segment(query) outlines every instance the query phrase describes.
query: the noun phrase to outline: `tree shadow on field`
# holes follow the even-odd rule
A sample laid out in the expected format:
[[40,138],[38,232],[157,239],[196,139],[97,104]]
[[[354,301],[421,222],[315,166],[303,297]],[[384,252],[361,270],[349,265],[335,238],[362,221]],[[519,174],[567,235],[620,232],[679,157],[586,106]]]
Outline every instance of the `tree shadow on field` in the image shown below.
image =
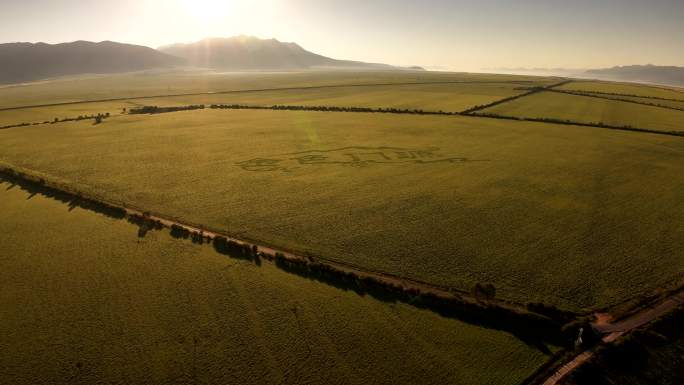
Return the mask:
[[485,302],[473,302],[457,300],[448,300],[431,294],[418,291],[413,292],[394,286],[381,283],[367,277],[359,277],[354,273],[336,272],[332,270],[320,270],[301,264],[291,263],[276,258],[276,266],[289,273],[295,274],[303,278],[329,285],[344,291],[351,291],[362,297],[368,296],[380,301],[391,304],[403,303],[422,309],[431,311],[443,317],[457,320],[469,324],[510,333],[527,345],[547,355],[553,354],[546,344],[558,346],[566,346],[568,342],[561,332],[562,325],[547,320],[505,309]]
[[150,219],[146,214],[142,216],[138,215],[129,215],[126,220],[131,224],[132,224],[138,227],[137,235],[139,239],[145,238],[148,233],[152,231],[161,231],[164,227],[161,222],[154,220]]
[[0,184],[7,183],[10,185],[6,190],[17,187],[29,194],[27,200],[31,199],[37,195],[58,201],[67,205],[69,213],[77,207],[91,211],[115,219],[123,219],[126,215],[125,210],[114,207],[79,196],[79,195],[61,191],[46,185],[42,179],[30,180],[0,171]]

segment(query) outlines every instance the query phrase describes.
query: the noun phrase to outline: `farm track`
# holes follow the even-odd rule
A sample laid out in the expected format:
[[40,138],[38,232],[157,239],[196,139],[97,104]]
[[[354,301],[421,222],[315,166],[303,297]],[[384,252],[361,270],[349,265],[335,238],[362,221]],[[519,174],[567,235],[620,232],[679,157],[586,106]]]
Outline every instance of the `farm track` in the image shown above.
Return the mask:
[[342,85],[329,85],[294,87],[270,88],[238,90],[212,91],[193,93],[166,94],[146,96],[122,97],[102,99],[85,100],[35,105],[30,105],[0,108],[0,111],[6,111],[26,109],[72,105],[95,103],[134,100],[139,100],[159,98],[210,95],[238,94],[243,93],[261,92],[282,91],[290,91],[307,90],[356,87],[360,88],[365,87],[399,86],[412,85],[467,84],[518,84],[522,86],[530,86],[530,82],[518,81],[439,81],[437,82],[409,82],[387,83],[352,84]]
[[[601,342],[605,344],[614,342],[624,335],[651,322],[664,315],[676,309],[680,306],[684,305],[684,291],[680,291],[652,305],[646,307],[640,311],[622,320],[615,322],[610,322],[610,316],[603,314],[599,315],[597,321],[591,325],[597,332],[603,335]],[[543,382],[542,385],[555,385],[560,384],[563,379],[572,372],[594,356],[597,347],[593,347],[582,352],[573,359],[554,371],[554,373]]]

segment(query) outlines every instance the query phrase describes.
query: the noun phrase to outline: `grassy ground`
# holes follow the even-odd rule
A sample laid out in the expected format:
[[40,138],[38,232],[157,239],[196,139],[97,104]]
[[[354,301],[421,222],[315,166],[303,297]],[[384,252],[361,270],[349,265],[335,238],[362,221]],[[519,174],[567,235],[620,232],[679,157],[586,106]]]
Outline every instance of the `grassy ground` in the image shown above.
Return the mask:
[[465,83],[455,84],[405,85],[356,87],[347,87],[320,89],[268,92],[260,92],[218,95],[199,97],[152,99],[143,103],[154,105],[166,105],[170,103],[193,104],[213,104],[211,103],[262,105],[287,104],[294,105],[358,107],[370,107],[375,108],[390,107],[402,109],[422,109],[432,111],[442,110],[452,112],[458,112],[476,105],[486,104],[498,100],[525,92],[521,84],[499,83],[490,83],[482,84]]
[[227,73],[221,74],[192,71],[162,73],[156,72],[62,79],[25,85],[0,87],[0,108],[51,103],[114,98],[124,98],[142,96],[236,90],[333,85],[420,82],[462,81],[490,82],[515,81],[522,85],[548,84],[555,81],[549,78],[508,75],[396,71],[350,72],[312,72],[266,73]]
[[112,114],[120,114],[122,109],[145,105],[170,106],[196,104],[238,104],[268,106],[276,104],[326,106],[337,106],[383,108],[388,107],[404,109],[420,109],[434,111],[442,110],[452,112],[458,112],[476,105],[486,104],[500,99],[522,93],[521,84],[499,83],[488,83],[482,84],[465,83],[461,84],[403,85],[384,86],[342,87],[300,90],[247,92],[243,93],[191,96],[135,99],[124,101],[79,104],[5,111],[0,111],[0,126],[28,122],[52,121],[55,117],[60,118],[108,112]]
[[591,97],[549,92],[543,92],[485,109],[483,112],[506,116],[530,118],[551,118],[586,123],[597,123],[601,122],[608,125],[627,126],[666,131],[679,131],[684,132],[684,111],[670,110],[656,107]]
[[[476,282],[494,282],[498,296],[521,301],[542,301],[573,309],[607,305],[661,285],[684,272],[684,259],[679,243],[684,237],[684,201],[680,198],[684,183],[684,140],[674,137],[590,128],[476,118],[272,111],[213,111],[208,110],[149,116],[119,116],[94,127],[89,121],[0,131],[0,160],[56,177],[81,189],[261,241],[370,268],[469,290]],[[423,153],[410,151],[431,149],[434,159]]]
[[642,96],[647,97],[656,97],[672,99],[676,99],[684,101],[684,89],[669,89],[665,87],[651,86],[638,84],[620,83],[609,82],[589,81],[575,81],[558,88],[558,89],[588,91]]
[[134,225],[52,200],[0,181],[0,251],[0,379],[7,384],[183,383],[302,384],[436,383],[445,384],[517,384],[548,357],[510,335],[451,320],[402,304],[386,303],[285,273],[266,263],[260,266],[216,254],[211,248],[171,238],[167,232],[152,232],[139,239]]

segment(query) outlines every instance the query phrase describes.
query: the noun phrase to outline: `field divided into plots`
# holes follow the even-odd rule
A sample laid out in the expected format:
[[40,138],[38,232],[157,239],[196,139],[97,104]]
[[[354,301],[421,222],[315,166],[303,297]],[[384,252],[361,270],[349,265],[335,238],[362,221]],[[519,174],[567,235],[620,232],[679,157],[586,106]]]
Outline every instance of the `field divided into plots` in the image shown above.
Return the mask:
[[678,194],[684,183],[679,167],[684,158],[684,143],[681,138],[525,122],[452,116],[439,117],[317,112],[203,110],[156,115],[125,115],[95,126],[90,121],[4,130],[0,135],[3,146],[0,161],[46,174],[83,190],[272,245],[467,291],[477,283],[494,282],[500,297],[524,303],[541,301],[570,309],[608,305],[658,286],[684,272],[677,241],[683,232],[681,220],[684,208]]
[[[0,126],[110,113],[101,124],[88,120],[0,129],[0,163],[32,173],[81,191],[222,231],[253,242],[467,292],[478,284],[494,284],[497,298],[524,303],[541,302],[577,312],[606,307],[646,294],[684,277],[684,256],[679,245],[684,237],[684,173],[684,138],[650,133],[607,130],[605,125],[683,132],[684,111],[646,105],[679,106],[682,90],[605,82],[573,81],[557,88],[593,96],[571,95],[538,88],[559,83],[559,79],[495,75],[416,72],[244,74],[181,73],[132,74],[74,79],[0,88],[0,109],[45,104],[57,105],[0,111]],[[0,368],[11,368],[13,383],[35,383],[33,362],[49,362],[44,371],[58,383],[68,377],[79,383],[201,381],[261,383],[391,383],[517,384],[550,357],[509,334],[445,318],[407,304],[383,302],[280,271],[267,263],[260,267],[218,255],[211,248],[176,240],[159,231],[138,239],[135,226],[32,194],[6,182],[0,183],[2,282],[12,283],[0,294],[1,316],[13,332],[0,334],[0,346],[20,346],[14,354],[0,358]],[[235,104],[252,106],[355,107],[457,112],[522,95],[478,112],[506,117],[406,115],[387,113],[206,109],[151,115],[131,115],[129,109],[146,105]],[[570,124],[521,121],[526,118],[562,121]]]

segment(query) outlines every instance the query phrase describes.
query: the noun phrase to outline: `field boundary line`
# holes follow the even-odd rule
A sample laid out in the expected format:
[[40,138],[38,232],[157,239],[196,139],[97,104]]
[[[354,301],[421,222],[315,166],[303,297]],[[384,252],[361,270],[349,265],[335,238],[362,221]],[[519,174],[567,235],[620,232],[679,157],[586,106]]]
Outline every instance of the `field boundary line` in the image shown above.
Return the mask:
[[[439,111],[399,109],[390,107],[384,108],[354,107],[320,106],[302,106],[284,105],[262,106],[232,104],[234,105],[212,104],[208,109],[253,110],[296,111],[354,113],[412,114],[417,115],[450,116],[461,116],[475,118],[484,118],[535,122],[540,123],[600,128],[672,136],[684,137],[684,131],[666,131],[657,129],[641,128],[629,126],[620,126],[601,123],[581,122],[551,118],[539,118],[517,117],[484,112],[479,112],[482,106],[476,107],[478,111],[472,112],[457,112]],[[149,112],[135,112],[131,114],[150,115],[191,110],[203,110],[205,105],[196,105],[203,107],[189,109],[188,106],[164,107],[153,107],[159,111]],[[0,130],[21,127],[51,124],[84,119],[66,118],[56,122],[52,121],[16,124],[0,127]],[[545,91],[558,92],[564,92],[553,90],[536,90],[536,91],[509,99],[500,100],[494,103],[501,104],[525,96]]]
[[613,93],[609,92],[595,91],[584,90],[566,89],[560,89],[556,91],[576,93],[594,94],[599,95],[619,96],[640,98],[667,101],[680,102],[684,103],[684,99],[678,99],[668,98],[653,96],[648,96],[633,94]]
[[[681,108],[650,103],[645,103],[633,100],[628,99],[616,98],[612,98],[605,96],[600,96],[603,95],[623,96],[630,97],[636,97],[638,96],[624,95],[611,94],[595,93],[587,93],[575,91],[562,90],[558,89],[549,89],[548,91],[576,96],[596,98],[604,100],[608,100],[629,103],[660,108],[673,110],[678,111],[684,111],[684,107]],[[647,98],[649,99],[658,100],[662,100],[675,101],[684,103],[684,101],[663,99]]]
[[[232,104],[234,105],[215,104],[211,104],[208,109],[249,110],[297,111],[344,113],[372,113],[395,114],[431,115],[452,116],[461,116],[477,118],[484,118],[534,122],[552,124],[592,127],[674,136],[684,136],[684,131],[667,131],[627,126],[621,126],[609,125],[601,123],[587,123],[550,118],[535,118],[517,117],[501,115],[483,112],[457,112],[414,110],[390,108],[348,107],[326,106],[305,106],[283,105],[263,106]],[[205,108],[193,108],[197,106],[178,106],[176,107],[153,107],[147,112],[129,112],[129,114],[139,114],[150,115],[177,112],[188,110],[201,110]],[[535,93],[540,92],[544,91],[535,91]]]
[[460,112],[461,115],[472,115],[479,111],[522,98],[541,92],[555,88],[573,82],[573,80],[569,79],[562,80],[563,81],[546,86],[531,87],[528,92],[501,99],[487,104],[475,106]]
[[[578,83],[605,83],[621,85],[634,87],[641,88],[649,88],[656,89],[678,93],[684,94],[684,86],[667,85],[655,83],[644,83],[632,82],[621,80],[606,80],[587,78],[574,78],[574,81]],[[628,96],[634,96],[632,95],[625,95]]]
[[288,91],[354,87],[371,87],[394,86],[445,84],[512,84],[527,85],[534,82],[522,81],[438,81],[436,82],[408,82],[386,83],[353,84],[341,85],[325,85],[313,86],[291,87],[269,88],[237,90],[211,91],[171,94],[148,95],[129,97],[122,97],[53,103],[7,107],[0,108],[0,111],[5,111],[71,105],[132,100],[140,100],[158,98],[165,98],[189,96],[215,95],[278,91]]
[[[89,194],[70,187],[64,183],[49,181],[46,174],[38,174],[0,161],[0,177],[47,196],[52,197],[73,206],[79,206],[118,219],[126,219],[140,226],[141,231],[170,228],[172,235],[185,232],[185,238],[197,243],[213,243],[216,250],[218,240],[222,244],[231,243],[240,250],[253,250],[259,265],[261,257],[273,262],[283,270],[328,284],[372,295],[376,298],[403,302],[421,308],[431,310],[441,315],[484,327],[509,332],[526,341],[534,341],[533,345],[549,343],[562,347],[568,343],[567,334],[561,327],[576,320],[577,314],[555,309],[554,317],[528,309],[525,305],[521,305],[511,301],[471,296],[468,292],[395,275],[363,268],[355,265],[307,254],[300,254],[243,237],[239,238],[204,226],[178,220],[170,216],[156,214],[127,203],[111,201],[95,194]],[[312,273],[323,271],[323,278]]]

